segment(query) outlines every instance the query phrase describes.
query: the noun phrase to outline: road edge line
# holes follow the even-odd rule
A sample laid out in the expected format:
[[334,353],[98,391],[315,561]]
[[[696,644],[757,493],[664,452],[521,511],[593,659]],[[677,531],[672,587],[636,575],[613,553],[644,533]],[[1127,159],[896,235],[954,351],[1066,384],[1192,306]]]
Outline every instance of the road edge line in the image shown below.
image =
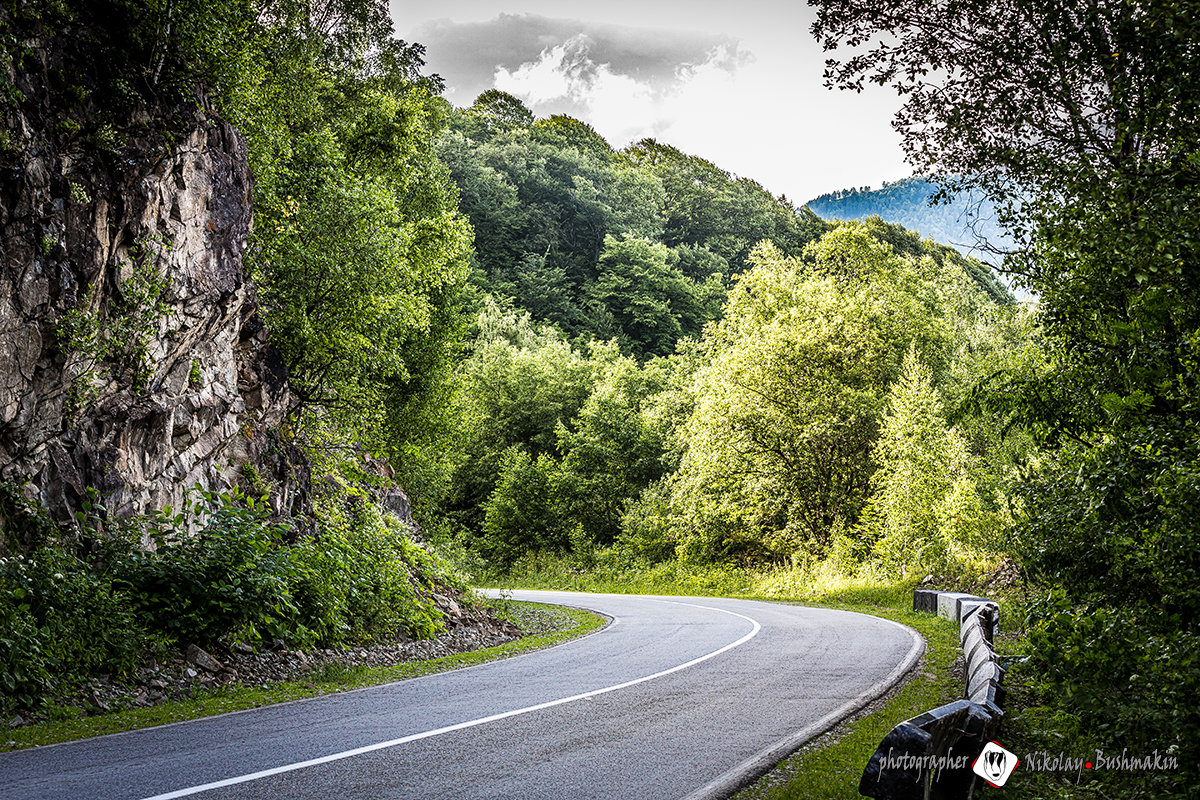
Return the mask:
[[873,617],[908,632],[913,641],[913,646],[896,668],[866,691],[798,732],[763,750],[724,773],[712,781],[679,800],[725,800],[761,776],[814,738],[829,731],[850,715],[856,713],[891,689],[913,670],[926,650],[926,642],[919,632],[909,626],[880,617]]

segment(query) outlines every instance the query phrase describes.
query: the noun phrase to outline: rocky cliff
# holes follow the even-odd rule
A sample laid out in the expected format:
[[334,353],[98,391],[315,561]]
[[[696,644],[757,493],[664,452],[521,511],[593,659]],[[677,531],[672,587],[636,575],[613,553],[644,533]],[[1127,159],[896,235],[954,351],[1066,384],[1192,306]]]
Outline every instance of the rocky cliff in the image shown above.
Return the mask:
[[[304,506],[277,431],[289,405],[286,374],[279,356],[268,343],[242,263],[251,225],[249,176],[244,142],[236,130],[195,104],[172,108],[167,123],[145,116],[131,125],[114,124],[90,96],[86,80],[73,87],[71,56],[38,48],[33,42],[18,71],[11,64],[6,78],[22,99],[5,109],[0,137],[0,480],[20,484],[58,520],[69,520],[93,486],[110,513],[125,515],[179,503],[192,485],[221,490],[272,471],[275,509]],[[71,92],[81,101],[64,104]]]

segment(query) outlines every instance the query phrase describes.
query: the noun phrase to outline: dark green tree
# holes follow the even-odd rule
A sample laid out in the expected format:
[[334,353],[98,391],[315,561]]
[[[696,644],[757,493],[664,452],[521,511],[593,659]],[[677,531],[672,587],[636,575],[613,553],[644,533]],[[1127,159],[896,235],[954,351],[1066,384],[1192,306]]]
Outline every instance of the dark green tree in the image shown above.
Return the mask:
[[629,233],[655,239],[660,231],[661,184],[655,178],[618,162],[606,144],[583,124],[560,116],[529,126],[514,125],[482,135],[462,122],[474,112],[456,114],[455,130],[442,138],[437,149],[461,188],[460,206],[470,219],[475,232],[475,259],[489,291],[505,296],[542,319],[553,321],[570,335],[606,334],[586,308],[585,287],[596,278],[597,264],[606,235]]
[[607,236],[598,264],[598,277],[588,288],[588,297],[610,315],[615,325],[614,333],[626,351],[640,358],[656,355],[667,355],[674,351],[675,343],[685,332],[696,334],[707,319],[695,285],[677,267],[678,257],[664,245],[652,243],[644,239],[627,237],[619,239]]
[[556,467],[554,460],[545,455],[533,459],[521,446],[512,446],[502,454],[496,485],[483,507],[482,537],[478,540],[478,547],[491,563],[501,568],[509,568],[520,556],[542,550],[564,550],[569,540],[563,523],[556,510],[556,499],[550,481]]
[[731,175],[710,162],[651,139],[645,139],[622,151],[623,158],[661,179],[666,193],[666,218],[662,241],[673,248],[682,245],[703,247],[725,260],[734,274],[745,270],[750,250],[762,240],[769,239],[788,255],[798,255],[807,243],[816,239],[827,229],[827,225],[806,209],[796,209],[783,199],[774,197],[756,182]]
[[532,112],[515,96],[498,89],[488,89],[478,96],[468,111],[469,115],[481,121],[485,128],[493,132],[527,127],[533,123],[535,118]]

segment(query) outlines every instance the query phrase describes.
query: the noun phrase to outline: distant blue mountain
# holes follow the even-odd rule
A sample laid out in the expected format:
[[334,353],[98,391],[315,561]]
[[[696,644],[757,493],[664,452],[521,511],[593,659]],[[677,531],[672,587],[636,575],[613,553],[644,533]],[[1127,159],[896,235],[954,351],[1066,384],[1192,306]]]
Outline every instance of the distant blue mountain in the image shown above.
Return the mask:
[[881,189],[853,188],[825,194],[808,202],[807,206],[817,215],[827,219],[858,220],[877,215],[887,222],[898,224],[943,244],[953,246],[961,252],[993,265],[999,264],[1000,256],[979,248],[982,242],[999,249],[1012,248],[1012,240],[996,225],[994,208],[987,201],[977,203],[960,196],[948,205],[929,206],[929,199],[936,191],[936,185],[918,176],[886,184]]

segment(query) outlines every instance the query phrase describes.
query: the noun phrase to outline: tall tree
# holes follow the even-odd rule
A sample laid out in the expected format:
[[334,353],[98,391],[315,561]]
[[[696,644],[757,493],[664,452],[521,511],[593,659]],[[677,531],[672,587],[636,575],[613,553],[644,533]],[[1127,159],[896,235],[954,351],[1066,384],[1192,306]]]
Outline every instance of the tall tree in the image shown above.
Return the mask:
[[888,388],[898,375],[905,351],[913,345],[929,359],[944,364],[949,342],[940,309],[923,301],[933,288],[919,279],[922,262],[896,256],[890,247],[877,241],[858,222],[840,225],[806,250],[811,263],[785,257],[778,249],[766,244],[753,251],[752,264],[731,293],[724,317],[705,338],[712,360],[697,374],[696,407],[683,433],[686,446],[676,490],[678,508],[690,508],[687,537],[707,543],[697,549],[711,557],[746,546],[762,547],[779,559],[796,553],[823,554],[833,536],[854,526],[865,501],[875,466],[872,454]]
[[873,540],[872,549],[893,572],[943,570],[952,566],[951,555],[965,543],[955,541],[955,535],[962,535],[964,526],[982,517],[977,492],[968,470],[969,456],[965,442],[956,430],[947,426],[941,400],[915,350],[908,351],[900,375],[889,391],[875,454],[878,469],[872,477],[873,492],[864,515],[864,532]]
[[384,4],[346,1],[317,4],[283,4],[259,16],[257,33],[249,39],[250,63],[221,86],[221,108],[246,136],[255,186],[255,229],[248,256],[271,334],[287,361],[293,390],[305,406],[333,417],[342,431],[389,455],[405,472],[441,401],[443,378],[448,368],[449,347],[459,331],[456,295],[466,276],[470,229],[456,207],[456,190],[445,167],[436,159],[432,144],[445,119],[438,80],[421,75],[423,48],[393,39]]

